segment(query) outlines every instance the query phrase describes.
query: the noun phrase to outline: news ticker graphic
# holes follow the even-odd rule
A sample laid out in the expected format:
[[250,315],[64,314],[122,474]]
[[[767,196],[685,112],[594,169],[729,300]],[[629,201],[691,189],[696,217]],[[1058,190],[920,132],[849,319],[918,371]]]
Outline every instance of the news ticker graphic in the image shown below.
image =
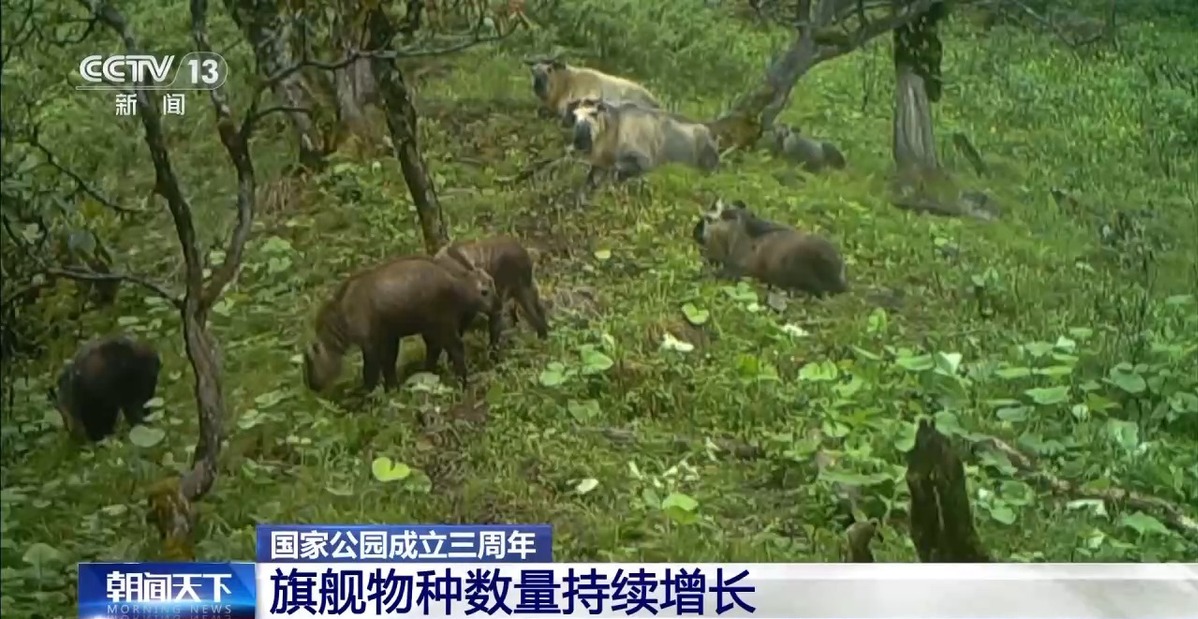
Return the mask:
[[[80,564],[80,618],[91,619],[221,618],[294,619],[349,617],[380,619],[404,615],[437,618],[450,617],[574,615],[592,617],[756,617],[768,619],[1190,619],[1198,617],[1198,564],[650,564],[348,563]],[[251,605],[256,593],[256,613],[247,610]],[[256,571],[256,585],[246,578]]]
[[256,576],[254,563],[80,563],[78,579],[78,615],[81,619],[137,617],[147,619],[158,617],[244,619],[254,619],[256,614]]
[[176,66],[176,55],[153,55],[147,54],[106,56],[98,54],[86,56],[78,65],[79,83],[74,87],[79,90],[213,90],[223,85],[228,77],[228,64],[222,56],[214,52],[196,52],[185,53]]
[[424,563],[447,562],[496,562],[547,563],[552,561],[552,527],[546,524],[516,525],[258,525],[257,530],[257,559],[258,563],[277,562],[357,563],[362,562],[420,562]]

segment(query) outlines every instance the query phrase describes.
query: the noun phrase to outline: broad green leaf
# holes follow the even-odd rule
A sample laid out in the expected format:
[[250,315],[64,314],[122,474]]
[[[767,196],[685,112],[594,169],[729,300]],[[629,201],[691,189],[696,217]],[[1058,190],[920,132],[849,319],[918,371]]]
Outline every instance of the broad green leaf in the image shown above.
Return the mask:
[[954,412],[946,410],[936,413],[933,417],[935,426],[937,430],[947,435],[963,436],[966,430],[961,426],[958,416]]
[[582,363],[583,363],[582,374],[594,374],[603,372],[609,369],[614,365],[614,361],[610,357],[603,353],[592,348],[586,348],[581,351]]
[[1013,509],[1005,503],[997,503],[990,506],[989,511],[991,516],[994,520],[1003,524],[1010,525],[1016,521],[1017,517]]
[[891,479],[891,476],[883,473],[863,474],[827,469],[821,469],[817,478],[831,483],[852,486],[867,486],[883,482]]
[[576,485],[575,490],[580,495],[586,494],[598,487],[599,481],[594,478],[587,478],[582,480]]
[[1050,405],[1062,403],[1068,400],[1070,392],[1070,387],[1066,385],[1054,387],[1029,389],[1023,392],[1037,404],[1042,405]]
[[936,367],[944,373],[950,375],[956,375],[961,363],[963,356],[959,353],[942,353],[938,352],[935,356],[935,361]]
[[666,510],[673,508],[686,512],[692,512],[696,510],[698,506],[698,502],[693,498],[685,494],[677,492],[671,492],[661,503],[661,509]]
[[893,444],[896,450],[905,453],[911,451],[915,446],[917,430],[917,425],[914,423],[898,423],[898,432],[894,435]]
[[1154,534],[1169,535],[1170,532],[1167,527],[1156,518],[1141,511],[1138,511],[1132,514],[1126,515],[1121,518],[1121,524],[1134,530],[1141,535],[1149,535]]
[[1052,352],[1053,348],[1053,344],[1040,341],[1036,341],[1023,345],[1024,350],[1034,357],[1041,357]]
[[101,508],[100,511],[107,516],[116,517],[120,516],[128,512],[128,506],[121,504],[113,504]]
[[372,474],[377,481],[384,482],[398,481],[408,478],[412,472],[411,468],[406,464],[399,462],[395,462],[390,458],[385,456],[381,456],[374,459],[371,468]]
[[1139,427],[1136,423],[1129,421],[1114,419],[1109,419],[1107,423],[1107,428],[1110,435],[1118,445],[1129,452],[1134,450],[1140,445],[1139,432]]
[[34,542],[23,554],[22,559],[25,563],[39,569],[43,569],[49,567],[62,563],[65,557],[64,553],[56,548],[47,544],[40,542]]
[[564,383],[567,378],[565,366],[559,362],[550,362],[540,374],[538,379],[541,385],[548,387],[555,387]]
[[1140,374],[1133,372],[1127,372],[1116,369],[1110,371],[1109,382],[1117,387],[1130,394],[1138,394],[1144,391],[1147,386],[1145,379]]
[[839,371],[836,365],[832,361],[825,360],[817,362],[809,363],[801,368],[798,376],[800,380],[811,381],[831,381],[836,380],[839,376]]
[[707,310],[698,308],[694,305],[690,303],[687,303],[682,306],[682,310],[687,321],[696,326],[701,325],[707,322],[711,314]]
[[599,417],[601,413],[601,408],[599,402],[593,399],[584,400],[580,401],[571,399],[567,403],[567,410],[575,419],[581,422],[585,422]]
[[1072,373],[1074,368],[1068,365],[1055,365],[1036,369],[1035,368],[1034,373],[1041,376],[1052,377],[1064,376]]
[[1027,377],[1031,375],[1032,371],[1030,368],[1024,367],[1009,367],[999,369],[994,373],[999,377],[1007,380]]
[[996,411],[996,415],[1000,420],[1012,423],[1026,421],[1032,408],[1026,406],[1017,406],[1013,407],[1007,407],[1001,408]]
[[1080,499],[1066,502],[1066,508],[1072,510],[1088,510],[1100,517],[1107,517],[1107,512],[1104,501],[1097,499]]
[[900,357],[895,360],[895,364],[904,369],[914,372],[926,371],[934,368],[935,364],[932,355],[920,355],[918,356],[908,356]]
[[144,448],[148,448],[158,444],[165,438],[165,431],[161,429],[139,424],[130,430],[129,435],[130,440],[134,445]]
[[594,252],[595,258],[600,261],[605,261],[610,259],[612,255],[612,251],[605,249],[599,249]]

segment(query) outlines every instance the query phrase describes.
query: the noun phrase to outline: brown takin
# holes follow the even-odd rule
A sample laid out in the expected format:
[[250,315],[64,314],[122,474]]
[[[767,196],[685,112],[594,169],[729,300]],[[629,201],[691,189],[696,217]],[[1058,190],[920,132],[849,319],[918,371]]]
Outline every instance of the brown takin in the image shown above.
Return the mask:
[[570,103],[586,99],[602,99],[613,102],[631,103],[650,108],[660,108],[660,102],[647,88],[633,81],[588,68],[572,66],[557,59],[525,60],[532,73],[533,89],[546,111],[559,117],[568,125],[574,121],[568,114]]
[[674,163],[680,163],[708,172],[714,171],[719,165],[720,157],[716,140],[710,129],[705,124],[690,122],[666,111],[646,108],[632,104],[613,105],[605,100],[582,100],[573,108],[574,122],[572,146],[574,150],[585,155],[592,166],[587,178],[588,185],[595,186],[601,172],[614,171],[617,180],[637,177],[663,165]]
[[[548,338],[548,325],[545,311],[540,299],[534,275],[533,260],[526,248],[516,239],[505,236],[499,236],[465,242],[455,242],[441,249],[435,257],[440,261],[456,261],[456,256],[463,256],[492,277],[495,285],[495,300],[488,314],[490,342],[493,351],[497,349],[503,326],[503,312],[509,303],[514,301],[541,339]],[[517,313],[514,305],[511,309],[512,322],[517,323]]]
[[723,273],[729,276],[747,275],[774,287],[805,292],[818,297],[845,292],[848,288],[845,264],[837,248],[827,239],[757,217],[740,201],[727,202],[718,198],[703,215],[691,233],[694,240],[701,245],[704,256],[709,261],[720,266]]
[[114,433],[120,410],[131,426],[141,424],[145,417],[145,404],[154,397],[161,365],[159,354],[148,344],[123,336],[111,336],[90,342],[81,347],[58,376],[56,386],[47,394],[60,413],[67,430],[74,436],[97,442]]
[[353,347],[362,349],[364,386],[368,392],[374,390],[381,376],[386,390],[398,386],[396,365],[401,338],[420,334],[426,346],[425,370],[434,371],[443,351],[447,352],[455,372],[465,389],[468,379],[462,333],[478,313],[489,311],[494,302],[494,283],[490,275],[478,268],[465,256],[458,256],[459,268],[451,270],[426,256],[411,256],[396,259],[360,272],[350,277],[319,310],[315,327],[317,340],[306,348],[304,355],[304,376],[306,385],[315,392],[323,391],[341,374],[343,356]]

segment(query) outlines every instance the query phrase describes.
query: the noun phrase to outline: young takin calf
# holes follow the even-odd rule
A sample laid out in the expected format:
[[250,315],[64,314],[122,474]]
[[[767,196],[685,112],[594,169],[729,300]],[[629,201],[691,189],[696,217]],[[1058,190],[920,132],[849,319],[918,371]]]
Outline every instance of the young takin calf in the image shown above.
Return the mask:
[[130,426],[141,424],[145,417],[145,404],[154,397],[161,365],[159,354],[148,344],[123,336],[110,336],[84,344],[59,374],[55,387],[50,390],[49,396],[62,417],[65,426],[72,435],[97,442],[114,433],[119,411],[123,413]]
[[844,261],[834,244],[821,237],[800,232],[790,227],[756,217],[741,201],[726,202],[718,198],[702,215],[692,232],[692,237],[702,248],[703,253],[709,262],[720,266],[723,273],[730,276],[748,275],[772,287],[805,292],[818,297],[845,292],[848,288]]
[[613,105],[605,100],[581,100],[574,108],[573,148],[586,156],[592,166],[587,178],[587,186],[596,186],[600,172],[614,171],[618,180],[637,177],[663,165],[674,163],[681,163],[708,172],[714,171],[719,165],[720,157],[715,137],[706,125],[687,121],[669,112],[628,104]]
[[798,130],[779,124],[772,130],[772,134],[767,138],[770,153],[795,163],[808,172],[817,173],[827,168],[842,169],[847,165],[844,155],[830,142],[813,139],[803,135]]
[[534,92],[542,104],[544,110],[559,117],[567,126],[573,123],[573,118],[568,114],[570,103],[586,99],[602,99],[614,103],[632,103],[648,108],[660,108],[658,100],[647,88],[633,81],[588,68],[571,66],[558,59],[525,60],[530,68]]
[[[503,326],[503,311],[512,300],[522,311],[540,338],[545,339],[548,335],[548,325],[544,308],[540,299],[534,275],[533,261],[528,251],[515,239],[505,235],[465,242],[455,242],[441,249],[435,257],[440,261],[456,261],[456,255],[465,256],[475,265],[489,274],[495,283],[495,302],[488,314],[490,342],[493,351],[497,350]],[[516,307],[511,306],[512,323],[518,322]]]
[[489,312],[494,302],[494,282],[489,274],[475,266],[468,257],[457,255],[458,268],[449,269],[427,256],[404,257],[367,269],[350,277],[319,310],[315,325],[316,339],[304,351],[304,376],[306,385],[315,392],[323,391],[341,374],[343,356],[353,347],[361,348],[363,361],[363,385],[368,392],[376,389],[381,374],[386,390],[398,387],[396,364],[402,337],[420,334],[426,346],[425,371],[434,371],[444,350],[447,354],[464,389],[469,383],[461,334],[479,312]]

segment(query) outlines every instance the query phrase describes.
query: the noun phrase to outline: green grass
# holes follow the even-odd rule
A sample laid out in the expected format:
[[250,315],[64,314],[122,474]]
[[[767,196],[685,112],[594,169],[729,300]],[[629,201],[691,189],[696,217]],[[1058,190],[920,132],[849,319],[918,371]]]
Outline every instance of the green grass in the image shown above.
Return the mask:
[[[228,439],[217,484],[201,506],[200,557],[250,559],[258,522],[552,522],[556,559],[566,561],[834,561],[841,548],[833,480],[862,485],[867,514],[884,518],[885,539],[874,547],[880,561],[914,561],[905,529],[904,451],[919,415],[934,415],[946,433],[996,435],[1037,457],[1040,466],[1077,485],[1130,487],[1193,507],[1198,469],[1197,311],[1194,237],[1198,220],[1179,183],[1159,175],[1148,110],[1172,100],[1137,89],[1144,77],[1126,55],[1079,59],[1034,36],[1002,30],[978,39],[958,23],[945,35],[947,92],[935,115],[945,163],[970,185],[990,191],[1005,207],[1001,221],[989,224],[910,215],[886,204],[892,72],[886,40],[822,66],[802,80],[783,119],[842,145],[849,169],[799,183],[790,168],[759,153],[740,153],[713,177],[671,168],[650,175],[644,191],[610,189],[579,210],[567,198],[584,173],[580,166],[515,186],[500,183],[534,160],[562,151],[561,130],[538,119],[520,54],[546,45],[549,33],[452,57],[450,71],[420,84],[421,140],[456,238],[511,232],[542,252],[537,275],[550,312],[552,335],[542,342],[521,324],[498,365],[487,361],[481,332],[468,337],[474,404],[462,404],[457,389],[421,380],[394,394],[359,395],[357,355],[333,394],[321,399],[303,389],[297,357],[318,305],[346,274],[389,255],[421,251],[411,203],[396,162],[385,154],[337,163],[288,193],[277,172],[295,153],[280,122],[264,129],[254,146],[263,187],[287,197],[259,215],[241,274],[211,319],[222,346]],[[138,448],[127,437],[82,450],[69,443],[43,393],[53,372],[79,341],[68,334],[5,383],[3,488],[3,612],[72,614],[74,561],[154,557],[158,539],[144,525],[143,496],[150,483],[186,467],[196,435],[192,382],[175,312],[126,287],[117,309],[87,317],[83,337],[124,328],[156,342],[163,352],[161,443]],[[1002,560],[1192,560],[1198,545],[1117,504],[1104,507],[1049,494],[991,454],[969,459],[970,490],[983,542]],[[794,298],[779,315],[756,286],[715,281],[688,238],[698,210],[716,195],[740,198],[768,217],[828,234],[843,246],[854,290],[824,302]],[[633,47],[604,66],[641,77],[688,114],[711,117],[760,67],[776,36],[731,24],[725,39],[695,35],[721,18],[698,13],[695,21],[660,36],[662,49]],[[206,238],[218,239],[233,191],[204,100],[195,98],[175,149]],[[1120,266],[1101,250],[1095,222],[1119,207],[1151,206],[1156,214],[1145,223],[1159,249],[1149,278]],[[126,234],[131,264],[165,276],[177,270],[177,245],[165,214]],[[1000,172],[993,179],[973,180],[947,144],[951,131],[965,131]],[[671,57],[722,58],[709,75],[673,77],[660,67]],[[371,462],[384,455],[416,469],[408,480],[383,484],[371,476]],[[1062,213],[1047,193],[1055,185],[1077,188],[1094,213]],[[1129,24],[1130,36],[1166,40],[1193,56],[1193,37]],[[123,152],[145,159],[137,134],[125,125],[110,130]],[[819,447],[838,457],[833,472],[820,478],[811,459]],[[661,508],[671,492],[696,499],[691,514]],[[712,445],[732,441],[753,445],[757,454],[741,459]],[[666,335],[693,344],[690,352],[662,349]],[[1192,156],[1173,160],[1188,176],[1198,171]],[[575,489],[586,478],[599,481],[587,494]],[[404,358],[419,358],[419,343],[410,343]]]

